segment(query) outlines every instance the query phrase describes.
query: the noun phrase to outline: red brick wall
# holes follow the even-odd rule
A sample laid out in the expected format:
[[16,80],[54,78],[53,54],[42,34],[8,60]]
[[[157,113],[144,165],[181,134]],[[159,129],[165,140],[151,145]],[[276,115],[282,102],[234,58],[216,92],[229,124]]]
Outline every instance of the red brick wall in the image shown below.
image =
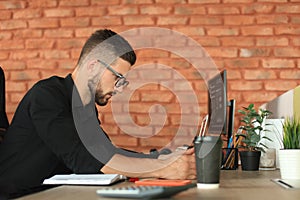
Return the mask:
[[[258,106],[299,85],[300,81],[300,0],[129,0],[17,0],[11,1],[0,0],[0,65],[4,68],[6,76],[7,112],[10,120],[18,103],[27,90],[38,80],[55,74],[63,76],[72,71],[74,67],[81,48],[86,39],[94,30],[102,28],[109,28],[118,32],[146,26],[167,28],[181,32],[200,43],[210,55],[220,70],[228,69],[228,80],[229,98],[237,99],[237,109],[252,102]],[[165,128],[154,137],[143,139],[128,136],[115,126],[113,116],[110,111],[110,106],[101,109],[103,126],[116,144],[138,150],[147,150],[153,147],[160,147],[166,144],[173,136],[180,119],[180,110],[174,96],[165,89],[157,85],[150,85],[142,88],[132,97],[130,105],[132,119],[139,125],[146,125],[150,122],[147,109],[156,102],[165,106],[168,112]],[[206,86],[200,81],[201,77],[194,74],[189,63],[165,51],[151,50],[139,50],[137,65],[152,62],[163,63],[176,69],[190,81],[199,98],[199,105],[203,115],[206,111]],[[157,96],[161,100],[155,101],[155,95]],[[153,94],[149,95],[152,90]]]

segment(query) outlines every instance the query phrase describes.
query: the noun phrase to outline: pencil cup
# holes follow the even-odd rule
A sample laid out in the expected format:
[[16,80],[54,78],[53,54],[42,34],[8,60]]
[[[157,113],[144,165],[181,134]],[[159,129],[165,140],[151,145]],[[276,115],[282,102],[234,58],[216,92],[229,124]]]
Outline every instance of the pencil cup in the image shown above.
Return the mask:
[[263,151],[260,159],[260,164],[259,169],[262,170],[275,170],[276,168],[276,149],[274,148],[271,148],[267,149],[264,153]]
[[197,180],[197,186],[198,188],[207,189],[211,189],[218,188],[219,186],[221,163],[221,161],[222,139],[218,136],[197,136],[194,141],[195,153],[196,164]]
[[221,169],[226,170],[236,170],[238,167],[238,149],[236,148],[222,148],[222,165]]

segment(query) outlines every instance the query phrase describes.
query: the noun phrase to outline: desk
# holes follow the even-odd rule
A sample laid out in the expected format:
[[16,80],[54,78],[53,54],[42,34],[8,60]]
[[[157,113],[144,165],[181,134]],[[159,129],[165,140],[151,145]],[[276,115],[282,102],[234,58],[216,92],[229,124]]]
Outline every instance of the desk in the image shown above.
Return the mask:
[[[242,170],[226,171],[221,170],[220,188],[218,189],[205,190],[201,189],[193,188],[175,195],[172,199],[182,199],[186,200],[205,199],[239,200],[244,199],[255,200],[262,199],[266,200],[270,199],[275,200],[284,200],[286,199],[291,200],[300,198],[300,189],[297,190],[285,189],[270,180],[274,178],[280,178],[279,170],[273,171],[240,171]],[[61,186],[20,198],[18,200],[61,200],[59,199],[68,200],[84,200],[82,199],[96,200],[101,198],[96,195],[96,189],[100,187],[90,186]],[[125,186],[133,183],[125,182],[117,184],[111,187]]]

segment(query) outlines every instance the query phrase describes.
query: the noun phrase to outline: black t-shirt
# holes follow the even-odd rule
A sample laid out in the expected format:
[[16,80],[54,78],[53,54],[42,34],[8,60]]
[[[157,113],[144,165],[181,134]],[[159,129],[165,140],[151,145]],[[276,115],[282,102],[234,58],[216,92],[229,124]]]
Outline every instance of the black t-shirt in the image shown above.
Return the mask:
[[103,164],[93,157],[82,144],[73,122],[72,107],[72,101],[73,81],[70,75],[65,78],[54,77],[38,82],[25,96],[22,100],[17,109],[11,124],[6,132],[4,140],[0,145],[0,176],[1,184],[9,188],[13,191],[20,191],[39,186],[43,180],[55,174],[64,173],[99,173]]
[[[32,87],[24,97],[20,103],[16,111],[11,124],[6,132],[4,140],[0,145],[0,190],[18,195],[23,194],[30,193],[40,188],[43,180],[56,174],[77,173],[101,173],[101,169],[114,153],[120,153],[129,156],[138,157],[153,158],[153,156],[136,153],[127,152],[113,146],[106,134],[100,127],[94,103],[84,107],[80,106],[81,101],[74,101],[74,96],[76,96],[76,89],[70,74],[65,78],[61,78],[56,76],[40,81]],[[97,123],[99,127],[98,133],[102,141],[101,145],[96,144],[100,146],[97,152],[105,152],[96,159],[90,152],[83,143],[78,134],[74,119],[77,115],[83,120],[79,122],[85,125],[78,128],[88,132],[92,132],[90,123],[94,124]],[[93,137],[87,138],[87,142],[93,141]],[[82,112],[89,114],[81,116]],[[95,148],[91,146],[91,151]]]

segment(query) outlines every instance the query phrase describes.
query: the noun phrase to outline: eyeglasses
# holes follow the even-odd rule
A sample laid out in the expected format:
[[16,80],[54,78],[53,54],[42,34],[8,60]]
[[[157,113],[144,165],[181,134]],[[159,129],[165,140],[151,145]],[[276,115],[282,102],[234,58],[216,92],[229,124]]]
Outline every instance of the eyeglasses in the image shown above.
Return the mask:
[[115,71],[111,66],[100,60],[96,60],[103,65],[117,77],[118,79],[115,84],[115,86],[116,88],[125,87],[129,84],[129,80],[128,82],[125,77],[121,74]]

